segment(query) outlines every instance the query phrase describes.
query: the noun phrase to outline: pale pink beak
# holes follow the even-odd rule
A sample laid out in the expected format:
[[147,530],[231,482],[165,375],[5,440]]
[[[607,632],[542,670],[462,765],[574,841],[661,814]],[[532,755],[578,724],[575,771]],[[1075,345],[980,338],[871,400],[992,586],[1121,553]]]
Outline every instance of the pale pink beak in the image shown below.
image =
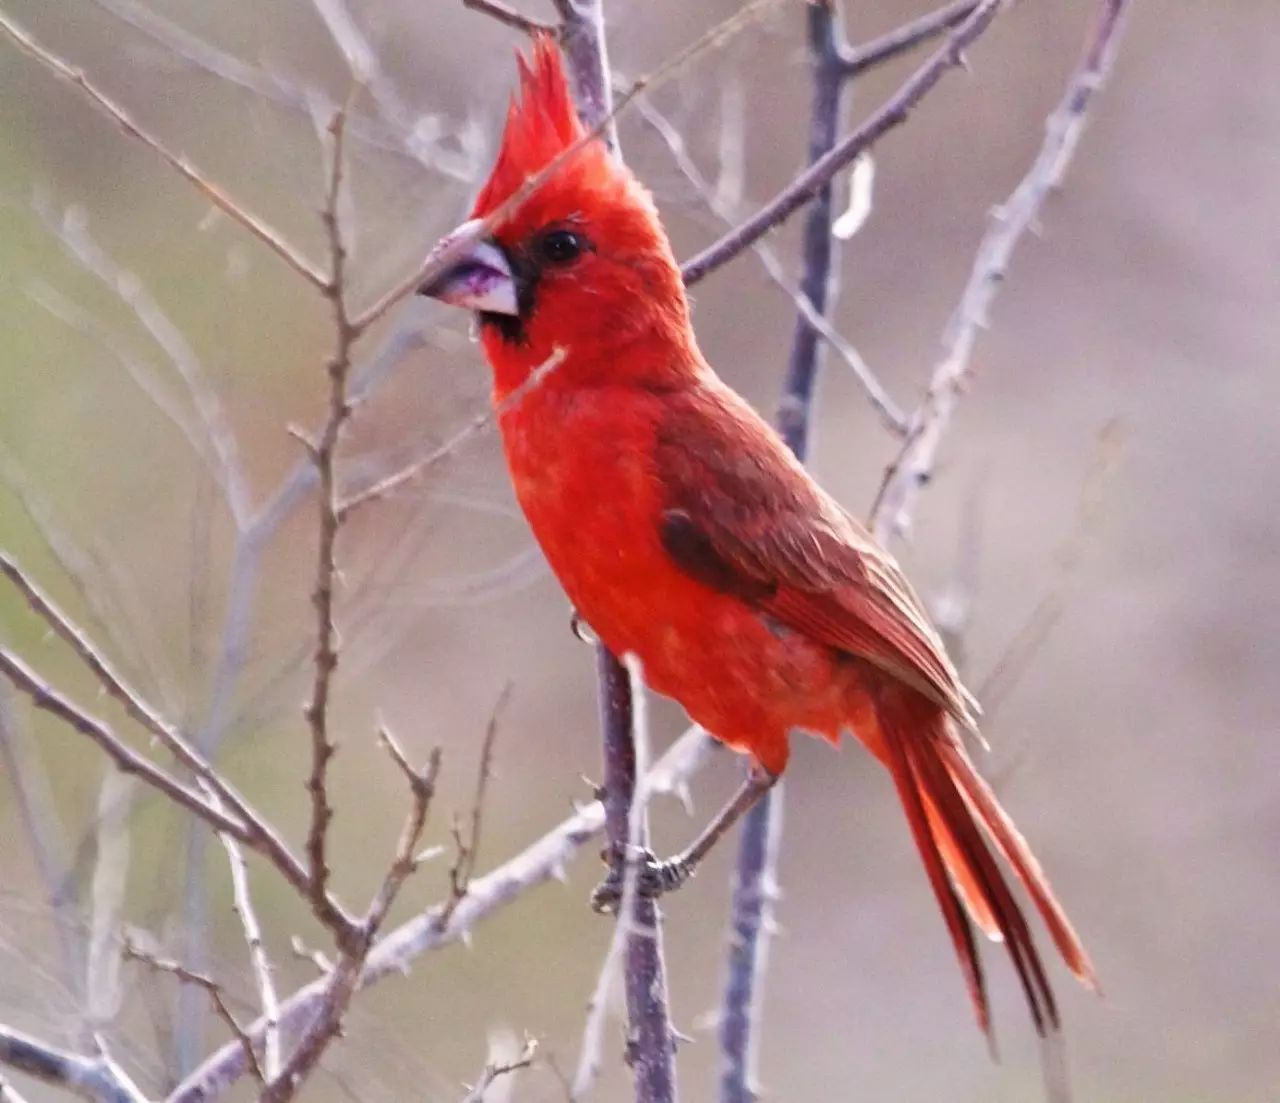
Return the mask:
[[[517,316],[519,311],[516,285],[509,260],[501,248],[488,237],[480,237],[467,246],[452,259],[446,269],[419,289],[419,293],[452,305],[478,312]],[[474,237],[479,220],[472,220],[442,239],[431,253],[435,256],[457,249],[458,239]]]

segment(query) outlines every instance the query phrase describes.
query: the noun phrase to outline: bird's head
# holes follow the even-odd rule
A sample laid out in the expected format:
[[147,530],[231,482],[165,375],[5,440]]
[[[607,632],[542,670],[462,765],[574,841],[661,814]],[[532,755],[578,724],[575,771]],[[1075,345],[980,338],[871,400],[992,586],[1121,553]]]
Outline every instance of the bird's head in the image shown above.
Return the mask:
[[[511,100],[502,142],[490,176],[476,199],[471,220],[443,240],[438,250],[463,237],[471,242],[446,270],[421,289],[422,293],[478,313],[485,351],[495,371],[499,392],[511,390],[560,346],[575,374],[624,371],[627,358],[618,355],[637,341],[687,339],[688,311],[679,269],[649,193],[597,137],[588,140],[575,111],[558,50],[547,35],[537,37],[529,60],[519,55],[520,92]],[[476,241],[475,232],[487,219],[489,229]],[[521,191],[541,174],[546,176],[532,190]]]

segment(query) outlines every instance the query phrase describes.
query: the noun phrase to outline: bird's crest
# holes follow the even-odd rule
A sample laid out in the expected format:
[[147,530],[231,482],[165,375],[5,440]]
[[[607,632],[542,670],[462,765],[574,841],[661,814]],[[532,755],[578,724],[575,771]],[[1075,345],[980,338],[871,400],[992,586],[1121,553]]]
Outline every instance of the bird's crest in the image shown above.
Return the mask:
[[[559,51],[550,36],[543,34],[534,39],[531,58],[517,52],[520,81],[519,94],[512,96],[502,140],[494,167],[475,203],[472,217],[485,217],[512,196],[526,181],[582,138],[585,132],[578,118],[565,75]],[[599,167],[604,157],[603,143],[591,142],[584,146],[581,156],[572,158],[564,167],[565,172]]]

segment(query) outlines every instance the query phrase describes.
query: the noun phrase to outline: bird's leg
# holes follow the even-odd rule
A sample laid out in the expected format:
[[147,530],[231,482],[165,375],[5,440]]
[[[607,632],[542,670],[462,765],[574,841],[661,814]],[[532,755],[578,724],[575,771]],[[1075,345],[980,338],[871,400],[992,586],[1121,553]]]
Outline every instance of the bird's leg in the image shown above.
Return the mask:
[[[633,859],[636,863],[636,891],[645,896],[655,897],[679,888],[695,873],[700,863],[723,835],[771,789],[780,776],[755,765],[742,786],[699,835],[684,850],[661,862],[649,851],[643,850]],[[594,891],[591,898],[593,910],[604,913],[616,912],[621,899],[628,863],[627,857],[615,846],[604,852],[611,869],[604,880]]]

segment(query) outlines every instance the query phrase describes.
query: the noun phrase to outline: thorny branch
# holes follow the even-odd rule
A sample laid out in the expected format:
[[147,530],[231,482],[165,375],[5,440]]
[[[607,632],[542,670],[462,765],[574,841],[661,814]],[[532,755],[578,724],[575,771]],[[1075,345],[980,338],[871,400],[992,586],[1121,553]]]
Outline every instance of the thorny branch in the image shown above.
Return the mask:
[[229,1007],[221,985],[208,975],[190,969],[176,961],[156,956],[140,948],[127,940],[123,948],[124,959],[139,962],[159,972],[169,974],[185,984],[191,985],[204,991],[219,1017],[227,1027],[241,1047],[250,1071],[259,1083],[266,1083],[266,1076],[256,1054],[253,1041]]
[[888,467],[871,512],[871,529],[882,543],[909,530],[915,498],[931,476],[939,447],[970,376],[971,354],[979,332],[986,325],[990,307],[1002,285],[1009,262],[1024,233],[1033,226],[1046,199],[1059,184],[1079,142],[1092,98],[1104,83],[1112,63],[1129,0],[1102,0],[1096,25],[1080,63],[1070,79],[1064,96],[1047,121],[1045,139],[1028,173],[1005,202],[992,211],[990,225],[979,246],[969,278],[943,338],[943,354],[936,365],[924,395],[911,420],[911,428],[903,447]]
[[316,640],[313,658],[314,674],[310,699],[304,712],[311,734],[311,771],[307,783],[311,804],[311,821],[306,844],[312,905],[318,915],[332,928],[340,944],[354,933],[350,922],[330,898],[327,836],[333,812],[328,802],[327,767],[336,749],[330,733],[329,708],[333,679],[338,662],[338,637],[334,614],[337,577],[336,542],[341,523],[336,468],[338,443],[352,410],[347,384],[352,362],[352,346],[357,335],[349,319],[346,298],[346,249],[339,214],[343,183],[345,115],[340,111],[333,116],[328,129],[332,141],[329,185],[321,216],[330,248],[330,273],[322,291],[331,304],[336,346],[327,366],[329,385],[328,417],[316,442],[305,442],[319,481],[319,530],[312,602],[316,620]]

